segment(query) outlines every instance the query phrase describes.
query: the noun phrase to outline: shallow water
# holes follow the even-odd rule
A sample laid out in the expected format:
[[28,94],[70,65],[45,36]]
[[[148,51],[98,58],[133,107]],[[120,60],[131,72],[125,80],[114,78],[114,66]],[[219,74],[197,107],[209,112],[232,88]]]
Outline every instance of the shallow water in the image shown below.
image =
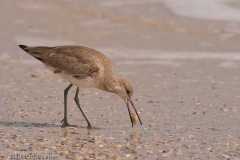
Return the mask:
[[233,5],[227,4],[231,2],[234,3],[234,2],[238,3],[238,1],[236,0],[200,0],[202,1],[196,0],[177,0],[179,1],[171,0],[135,0],[125,1],[116,0],[112,1],[105,1],[101,3],[101,4],[105,6],[116,7],[122,6],[139,5],[145,5],[151,3],[155,4],[158,3],[162,3],[174,13],[179,16],[202,19],[207,20],[216,20],[229,21],[240,22],[240,13],[239,6],[235,5],[236,6]]
[[124,49],[104,48],[99,48],[98,50],[104,53],[109,57],[116,59],[122,58],[127,59],[135,59],[137,60],[142,59],[157,60],[155,59],[164,60],[174,60],[178,59],[185,60],[201,60],[205,59],[226,60],[235,60],[239,61],[240,59],[240,52],[238,53],[227,53],[207,52],[171,52],[160,50],[150,50],[128,49]]
[[176,2],[177,1],[171,0],[161,0],[159,1],[163,3],[176,14],[182,16],[207,20],[216,20],[229,21],[240,22],[240,12],[239,7],[235,7],[228,4],[228,2],[237,2],[239,1],[221,0],[200,0],[202,1],[194,0],[180,0]]

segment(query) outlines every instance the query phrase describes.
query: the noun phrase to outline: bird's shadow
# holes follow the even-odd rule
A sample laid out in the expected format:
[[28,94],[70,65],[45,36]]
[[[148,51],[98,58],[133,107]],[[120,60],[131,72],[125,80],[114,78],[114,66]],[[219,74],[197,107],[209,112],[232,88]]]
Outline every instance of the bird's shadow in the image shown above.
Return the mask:
[[61,125],[50,123],[38,123],[30,122],[32,123],[26,122],[16,122],[4,121],[0,121],[0,125],[4,126],[8,126],[23,127],[61,127]]
[[[48,123],[38,123],[30,122],[32,123],[28,122],[16,122],[4,121],[0,121],[0,125],[4,126],[8,126],[12,127],[10,126],[21,127],[40,127],[38,128],[50,127],[48,128],[54,127],[61,128],[61,124],[59,125],[60,124]],[[86,126],[82,127],[84,126],[73,125],[77,128],[87,128],[87,126],[85,127]],[[92,131],[93,130],[100,130],[103,128],[97,127],[93,127]],[[67,126],[66,128],[68,128]]]

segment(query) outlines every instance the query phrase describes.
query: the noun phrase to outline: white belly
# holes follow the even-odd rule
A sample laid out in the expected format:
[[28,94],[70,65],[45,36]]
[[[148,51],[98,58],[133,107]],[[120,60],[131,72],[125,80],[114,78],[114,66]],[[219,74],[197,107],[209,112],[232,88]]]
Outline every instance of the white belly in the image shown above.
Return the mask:
[[79,87],[80,88],[92,88],[94,87],[92,78],[88,77],[83,79],[78,79],[71,76],[60,73],[57,75],[59,75],[66,80],[75,85]]
[[[85,78],[81,79],[79,79],[75,78],[70,75],[65,74],[61,72],[62,73],[58,73],[56,74],[60,76],[64,79],[68,81],[74,85],[75,85],[79,88],[92,88],[96,87],[94,85],[94,80],[90,77]],[[45,67],[47,68],[53,72],[56,70],[55,68],[48,66]]]

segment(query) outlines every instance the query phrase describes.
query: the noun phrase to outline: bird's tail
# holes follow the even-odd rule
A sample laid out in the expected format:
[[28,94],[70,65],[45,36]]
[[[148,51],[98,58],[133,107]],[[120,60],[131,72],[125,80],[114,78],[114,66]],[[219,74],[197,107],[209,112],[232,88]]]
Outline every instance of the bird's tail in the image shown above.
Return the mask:
[[32,47],[24,45],[19,45],[19,47],[35,58],[42,62],[44,62],[44,59],[48,58],[51,52],[51,47],[46,47],[40,46],[36,47]]
[[20,48],[27,52],[30,50],[28,49],[29,47],[25,45],[19,45]]

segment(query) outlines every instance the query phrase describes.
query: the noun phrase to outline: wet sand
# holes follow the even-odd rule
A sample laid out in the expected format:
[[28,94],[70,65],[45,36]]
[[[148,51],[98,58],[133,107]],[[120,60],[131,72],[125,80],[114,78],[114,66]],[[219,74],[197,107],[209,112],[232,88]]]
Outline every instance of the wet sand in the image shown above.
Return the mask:
[[[17,156],[32,155],[40,158],[65,159],[188,159],[240,159],[240,117],[239,103],[240,99],[239,85],[240,79],[240,57],[239,32],[235,29],[240,26],[239,22],[232,22],[201,20],[176,16],[162,4],[156,2],[115,6],[108,1],[99,2],[95,1],[86,2],[70,1],[38,1],[34,4],[29,0],[17,1],[2,1],[0,13],[3,17],[0,35],[1,44],[0,51],[0,73],[1,77],[0,110],[0,159],[17,159]],[[83,109],[94,126],[94,130],[87,130],[87,124],[77,107],[74,101],[75,88],[70,91],[68,98],[68,113],[69,123],[78,126],[74,128],[61,128],[61,121],[63,117],[63,90],[68,86],[68,82],[53,74],[33,58],[23,52],[17,45],[21,43],[28,45],[61,45],[68,44],[81,45],[96,48],[108,56],[113,62],[116,74],[130,80],[135,88],[134,101],[144,125],[137,124],[132,129],[125,103],[115,95],[95,89],[80,89],[79,98]]]

